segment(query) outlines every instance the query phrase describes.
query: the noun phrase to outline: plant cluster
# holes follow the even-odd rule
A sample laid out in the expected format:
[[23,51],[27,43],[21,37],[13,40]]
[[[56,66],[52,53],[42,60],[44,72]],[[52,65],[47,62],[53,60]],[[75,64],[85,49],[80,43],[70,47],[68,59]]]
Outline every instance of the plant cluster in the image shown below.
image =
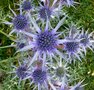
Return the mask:
[[[88,48],[93,51],[94,47],[93,32],[89,33],[88,30],[84,30],[83,28],[79,27],[77,27],[74,23],[70,23],[72,24],[66,26],[65,23],[69,18],[68,14],[62,9],[65,7],[76,7],[73,5],[78,4],[78,3],[73,0],[52,0],[54,1],[48,0],[42,0],[38,1],[39,5],[40,6],[37,6],[33,5],[33,1],[29,0],[21,0],[16,4],[19,6],[18,11],[19,9],[19,14],[17,14],[9,7],[12,12],[14,16],[9,16],[12,20],[11,22],[5,21],[7,22],[2,22],[9,25],[13,28],[9,34],[10,36],[14,33],[16,33],[17,40],[16,38],[15,43],[12,47],[16,47],[17,50],[15,54],[21,53],[22,57],[23,57],[22,60],[18,60],[19,66],[13,66],[15,70],[11,73],[15,73],[15,77],[14,78],[18,77],[19,79],[19,84],[24,80],[29,80],[31,85],[35,84],[33,90],[37,89],[40,90],[81,90],[83,89],[85,85],[82,85],[83,80],[74,85],[70,85],[71,81],[70,68],[71,67],[67,64],[76,63],[77,60],[82,61],[86,55],[87,52],[86,52]],[[54,25],[53,20],[57,20],[58,24]],[[26,52],[27,56],[23,56]],[[59,28],[63,27],[62,28],[62,29]]]

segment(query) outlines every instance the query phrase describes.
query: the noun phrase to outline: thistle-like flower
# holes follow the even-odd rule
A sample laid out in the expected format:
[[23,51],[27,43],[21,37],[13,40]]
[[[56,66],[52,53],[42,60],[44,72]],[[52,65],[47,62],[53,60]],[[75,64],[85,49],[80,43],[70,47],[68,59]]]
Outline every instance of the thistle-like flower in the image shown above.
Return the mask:
[[68,59],[69,61],[74,60],[74,62],[76,58],[77,59],[81,60],[80,56],[81,57],[83,57],[83,54],[81,49],[80,46],[79,32],[76,28],[73,27],[75,26],[71,26],[70,29],[69,34],[66,38],[65,36],[65,42],[63,43],[64,47],[64,51],[65,49],[67,56],[68,54]]
[[32,23],[34,26],[34,27],[38,33],[35,34],[37,35],[26,32],[23,33],[27,35],[28,35],[33,38],[33,41],[27,46],[26,46],[23,48],[19,50],[18,49],[18,53],[20,51],[25,51],[30,49],[35,48],[36,51],[32,59],[31,64],[35,61],[33,60],[37,60],[35,59],[39,56],[43,58],[43,62],[45,62],[47,54],[51,59],[53,57],[55,53],[60,55],[62,58],[63,56],[59,51],[57,48],[57,47],[61,42],[62,44],[62,40],[59,39],[59,35],[57,31],[64,21],[66,17],[66,16],[62,19],[60,21],[57,25],[53,30],[49,30],[48,25],[48,20],[47,20],[45,29],[46,30],[42,31],[35,22],[34,19],[33,20],[30,14],[29,17],[30,18]]
[[9,25],[11,25],[13,26],[13,30],[8,34],[10,35],[15,32],[19,32],[23,31],[27,28],[29,24],[29,20],[28,20],[26,15],[23,15],[22,9],[20,4],[20,9],[19,7],[20,14],[17,15],[10,7],[9,5],[9,8],[13,14],[14,16],[15,17],[10,16],[8,17],[12,19],[12,21],[10,22],[6,21],[2,22]]
[[22,80],[27,80],[25,79],[29,78],[30,72],[29,73],[29,69],[26,64],[26,63],[21,64],[19,61],[19,66],[17,67],[13,65],[13,66],[16,70],[11,73],[15,73],[17,75],[13,78],[14,80],[17,76],[19,79],[19,85]]
[[63,15],[65,15],[64,11],[63,13],[60,7],[59,9],[59,5],[57,5],[57,1],[55,0],[52,2],[49,0],[44,0],[43,3],[45,5],[41,5],[40,3],[40,6],[38,10],[37,11],[39,12],[38,17],[39,17],[38,20],[41,20],[39,19],[43,20],[47,20],[47,17],[50,21],[51,18],[58,17],[62,14]]
[[22,65],[18,67],[16,71],[17,76],[21,79],[23,79],[21,80],[25,79],[28,74],[27,71],[27,67],[23,65]]
[[31,9],[32,8],[31,3],[30,1],[32,0],[27,1],[25,0],[22,4],[22,6],[23,10],[27,11]]
[[28,22],[27,18],[23,15],[18,15],[14,18],[13,22],[14,28],[17,30],[23,30],[27,27],[28,23]]
[[52,11],[51,11],[49,7],[45,6],[44,6],[39,10],[39,14],[42,19],[47,20],[47,18],[50,19]]
[[37,49],[41,52],[48,52],[46,51],[51,52],[55,49],[55,48],[57,45],[57,38],[53,32],[52,34],[52,32],[47,30],[47,31],[42,32],[39,34],[38,34],[36,43],[37,47]]
[[43,82],[47,79],[47,75],[45,70],[44,72],[43,70],[39,68],[38,70],[38,68],[34,70],[32,74],[32,76],[34,83],[39,84],[37,83],[41,84],[45,83]]
[[[47,84],[47,72],[45,68],[42,69],[42,65],[41,65],[42,64],[41,61],[38,61],[36,68],[32,72],[30,79],[31,79],[31,84],[35,83],[35,85],[37,85],[38,86],[38,90],[40,90],[42,89],[45,87],[48,90],[48,84]],[[35,88],[37,87],[35,86]],[[41,63],[41,64],[40,64]]]
[[93,32],[92,32],[89,34],[87,30],[86,32],[82,29],[80,36],[81,42],[80,40],[80,45],[86,55],[86,49],[88,48],[92,50],[93,52],[94,44],[93,46],[94,40],[93,41],[92,36]]
[[66,62],[63,61],[62,58],[58,59],[57,57],[54,57],[56,61],[57,62],[53,64],[53,63],[49,65],[48,63],[49,68],[50,66],[49,70],[52,69],[54,70],[50,72],[53,74],[53,78],[59,79],[59,81],[62,81],[63,77],[66,77],[64,76],[68,77],[69,77],[69,76],[68,72],[69,68]]

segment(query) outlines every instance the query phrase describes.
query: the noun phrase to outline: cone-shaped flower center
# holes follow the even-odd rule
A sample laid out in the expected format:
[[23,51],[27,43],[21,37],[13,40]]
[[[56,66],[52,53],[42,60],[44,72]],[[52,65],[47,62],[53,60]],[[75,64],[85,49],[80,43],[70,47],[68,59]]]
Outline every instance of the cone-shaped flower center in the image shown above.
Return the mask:
[[45,19],[45,21],[48,17],[48,20],[51,16],[51,11],[48,7],[44,7],[40,9],[39,13],[41,18]]
[[13,21],[14,27],[18,30],[22,30],[26,28],[27,24],[27,20],[25,16],[23,15],[19,15],[15,17]]
[[55,49],[56,43],[56,38],[54,34],[53,34],[49,31],[45,31],[43,32],[38,35],[37,42],[37,46],[40,51],[53,51],[51,50]]
[[64,43],[65,48],[68,52],[73,53],[74,53],[78,50],[79,46],[79,42],[71,41],[67,41],[69,42]]
[[22,5],[23,10],[30,10],[32,8],[31,4],[32,3],[28,1],[24,1],[24,3]]
[[20,49],[24,47],[25,45],[25,43],[22,43],[18,42],[17,45],[19,49],[20,47]]
[[36,69],[33,73],[32,75],[34,82],[38,84],[38,83],[42,84],[46,79],[46,71],[44,71],[41,69]]
[[25,77],[29,74],[26,72],[27,70],[26,66],[19,66],[17,70],[16,71],[17,76],[22,79],[27,78]]

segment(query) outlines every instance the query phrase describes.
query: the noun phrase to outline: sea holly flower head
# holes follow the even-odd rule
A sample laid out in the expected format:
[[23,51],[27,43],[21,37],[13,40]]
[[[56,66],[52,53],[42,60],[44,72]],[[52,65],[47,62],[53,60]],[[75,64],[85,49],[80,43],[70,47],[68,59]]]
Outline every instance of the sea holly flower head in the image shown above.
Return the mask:
[[14,27],[13,30],[8,34],[10,35],[15,32],[19,33],[21,31],[25,30],[28,26],[29,22],[26,15],[23,14],[22,9],[20,4],[19,6],[21,7],[18,9],[20,12],[21,13],[17,15],[10,7],[9,5],[9,8],[13,14],[14,16],[15,17],[10,16],[8,17],[12,19],[12,21],[10,22],[6,21],[2,23],[4,23],[10,25],[12,25]]
[[54,69],[56,76],[54,77],[60,78],[61,81],[62,79],[62,78],[66,76],[66,77],[70,77],[69,76],[68,72],[69,68],[67,64],[68,63],[63,62],[61,58],[60,60],[56,59],[58,60],[56,65],[55,67],[53,63],[53,66],[50,66]]
[[75,27],[74,29],[74,26],[71,26],[69,33],[69,35],[65,37],[65,42],[63,43],[64,47],[64,51],[65,49],[67,56],[68,54],[68,57],[70,60],[76,58],[80,60],[82,59],[79,57],[83,57],[83,55],[82,51],[80,47],[80,40],[82,39],[79,39],[79,29],[78,31]]
[[16,71],[16,75],[21,79],[23,80],[24,79],[28,76],[27,69],[27,67],[23,65],[22,65],[18,67]]
[[54,48],[55,50],[56,44],[57,46],[56,41],[57,43],[56,36],[50,31],[43,31],[45,32],[40,32],[42,33],[38,34],[37,41],[37,46],[38,50],[43,51],[52,51]]
[[24,1],[22,5],[23,10],[25,10],[26,11],[31,9],[32,8],[31,3],[30,1]]
[[69,6],[69,7],[74,5],[74,3],[77,3],[73,0],[62,0],[59,2],[63,5]]
[[28,79],[30,75],[30,73],[29,69],[27,65],[27,62],[25,60],[22,65],[20,61],[17,62],[19,62],[19,66],[17,67],[13,65],[11,66],[15,68],[15,71],[11,72],[12,73],[16,74],[14,75],[16,76],[12,79],[15,79],[17,76],[19,79],[19,85],[21,81],[24,80]]
[[76,40],[70,38],[66,39],[66,42],[64,43],[64,47],[68,53],[72,54],[76,53],[79,48],[79,42],[77,40],[76,42],[74,41]]
[[23,15],[18,15],[14,18],[13,22],[14,28],[17,30],[23,30],[27,27],[28,23],[28,22],[27,18]]
[[43,84],[46,79],[47,79],[47,75],[46,71],[43,70],[39,68],[38,68],[34,70],[32,74],[32,76],[34,83],[39,84]]
[[62,57],[63,57],[60,53],[56,46],[60,44],[61,42],[62,44],[62,40],[58,38],[60,37],[58,36],[62,35],[56,31],[60,28],[60,27],[66,18],[66,16],[59,21],[59,22],[53,30],[52,31],[49,27],[49,24],[47,23],[49,23],[47,19],[46,24],[46,25],[43,31],[41,30],[37,24],[34,19],[33,20],[30,14],[29,17],[31,21],[34,26],[35,30],[37,31],[36,34],[31,33],[33,34],[24,31],[24,35],[25,34],[33,38],[32,42],[28,45],[23,48],[18,50],[17,52],[22,51],[27,51],[27,50],[35,48],[35,52],[36,51],[33,57],[31,62],[33,63],[34,59],[35,61],[38,55],[39,56],[43,58],[43,62],[45,62],[46,58],[47,55],[51,57],[54,56],[54,52],[55,53],[61,56]]
[[80,42],[83,46],[87,46],[89,42],[89,39],[87,34],[84,34],[79,37],[82,39]]
[[49,7],[45,6],[43,6],[39,11],[39,13],[40,17],[46,20],[48,19],[46,18],[50,19],[52,11],[51,13],[51,11]]
[[38,15],[38,20],[42,20],[43,21],[49,19],[49,22],[51,18],[55,18],[55,17],[59,18],[59,16],[61,16],[62,14],[62,16],[66,14],[61,10],[62,9],[58,7],[60,6],[58,5],[56,0],[53,0],[52,2],[49,0],[43,0],[43,5],[39,3],[40,5],[39,9],[38,10],[39,14]]
[[94,32],[92,32],[89,34],[87,30],[86,32],[82,29],[80,36],[81,41],[80,39],[80,45],[85,53],[86,55],[86,49],[88,48],[92,50],[93,52],[94,45],[93,47],[94,40],[92,38],[92,33]]
[[65,77],[66,76],[67,77],[71,76],[68,74],[68,69],[70,68],[66,66],[66,63],[63,67],[63,64],[62,66],[58,66],[56,69],[56,76],[60,78],[61,79]]
[[77,52],[79,48],[79,40],[70,36],[68,37],[66,37],[65,40],[66,40],[64,44],[63,42],[64,48],[68,53],[73,54]]

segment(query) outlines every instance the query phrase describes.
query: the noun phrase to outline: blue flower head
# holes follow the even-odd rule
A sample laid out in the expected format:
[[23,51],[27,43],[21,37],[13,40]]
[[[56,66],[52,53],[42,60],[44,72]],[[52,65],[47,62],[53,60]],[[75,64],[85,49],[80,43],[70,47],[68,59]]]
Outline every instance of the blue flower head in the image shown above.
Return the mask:
[[80,36],[80,39],[83,39],[79,42],[84,46],[87,46],[89,42],[89,38],[87,34],[84,34]]
[[34,26],[34,27],[37,32],[37,33],[34,34],[23,31],[25,32],[23,33],[33,38],[32,42],[30,44],[19,50],[16,52],[23,51],[24,51],[34,48],[36,51],[32,59],[31,64],[35,61],[33,60],[37,60],[35,59],[39,56],[43,58],[43,64],[45,62],[46,58],[47,55],[51,57],[54,56],[54,52],[55,53],[61,56],[62,57],[63,57],[61,53],[60,55],[59,49],[58,51],[57,47],[61,42],[62,44],[62,40],[59,39],[59,35],[62,35],[57,32],[57,31],[60,27],[64,21],[66,17],[66,16],[62,19],[61,19],[54,29],[50,30],[52,29],[49,28],[48,19],[47,20],[46,25],[44,29],[44,31],[43,31],[40,29],[35,21],[31,16],[30,14],[29,17],[31,21],[31,22]]
[[13,26],[14,24],[15,29],[19,30],[23,30],[27,27],[28,23],[28,22],[27,18],[23,15],[18,15],[14,18],[13,22]]
[[24,1],[22,5],[23,10],[25,10],[26,11],[31,9],[32,8],[31,3],[30,1]]
[[71,54],[72,54],[76,53],[79,48],[79,42],[77,41],[74,40],[76,39],[71,39],[71,41],[69,37],[64,44],[64,47],[67,52]]
[[56,35],[55,35],[50,31],[43,31],[45,32],[40,32],[42,33],[38,34],[37,39],[37,46],[38,50],[43,51],[52,51],[54,48],[55,50],[55,48],[57,44],[56,45],[57,40],[56,39]]
[[25,30],[28,25],[28,21],[26,16],[24,15],[23,14],[21,6],[21,4],[17,4],[21,7],[19,8],[20,14],[17,15],[10,7],[9,5],[9,8],[13,14],[14,16],[15,17],[10,16],[8,17],[12,19],[12,22],[7,22],[9,21],[3,23],[10,25],[13,25],[14,28],[13,29],[9,34],[10,35],[15,32],[17,32]]
[[22,65],[21,62],[18,61],[19,65],[18,67],[17,67],[13,65],[11,66],[15,68],[15,69],[16,70],[11,73],[15,73],[15,77],[13,78],[14,80],[17,76],[19,79],[19,85],[21,81],[24,80],[28,79],[30,76],[29,67],[28,69],[27,62],[25,60]]
[[28,75],[27,71],[27,67],[23,65],[22,65],[18,67],[16,71],[16,75],[22,80],[26,78]]
[[39,68],[38,68],[34,70],[32,74],[32,76],[34,83],[39,84],[43,84],[46,79],[47,79],[47,75],[46,71],[43,70]]
[[64,47],[64,51],[65,50],[67,55],[68,55],[69,60],[71,61],[72,58],[73,60],[77,58],[80,60],[81,60],[80,57],[84,57],[83,56],[80,46],[79,32],[79,30],[75,27],[74,29],[74,26],[71,26],[70,29],[69,34],[66,38],[65,36],[65,42],[63,43]]
[[81,39],[80,42],[80,46],[83,50],[86,55],[86,49],[88,48],[92,50],[93,52],[94,44],[93,46],[94,40],[90,37],[92,37],[92,33],[94,32],[92,32],[89,34],[87,30],[86,32],[82,29],[81,33],[79,38]]
[[[52,1],[48,0],[41,0],[43,1],[43,5],[39,3],[40,5],[38,11],[39,13],[37,15],[38,20],[44,21],[45,20],[49,19],[49,23],[50,21],[50,19],[55,19],[55,17],[59,18],[62,14],[62,16],[66,14],[61,10],[63,8],[60,8],[57,2],[59,1],[55,0]],[[46,22],[42,22],[44,23]]]
[[45,6],[44,6],[39,10],[39,14],[41,18],[46,20],[48,17],[48,20],[51,16],[51,11],[49,7]]

